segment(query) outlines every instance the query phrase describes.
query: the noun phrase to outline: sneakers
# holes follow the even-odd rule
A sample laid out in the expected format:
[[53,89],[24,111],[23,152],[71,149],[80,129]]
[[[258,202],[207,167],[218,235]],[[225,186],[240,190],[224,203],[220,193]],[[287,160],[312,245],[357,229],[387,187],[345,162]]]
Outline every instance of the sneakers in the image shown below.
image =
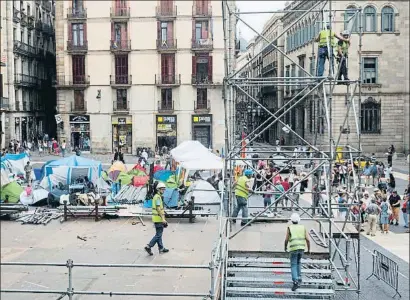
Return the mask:
[[292,291],[296,291],[296,290],[299,286],[298,282],[293,282],[293,285],[291,289]]
[[153,253],[150,247],[148,245],[144,247],[145,251],[151,256],[153,256]]
[[169,251],[169,249],[163,248],[159,250],[160,255],[162,253],[168,253]]

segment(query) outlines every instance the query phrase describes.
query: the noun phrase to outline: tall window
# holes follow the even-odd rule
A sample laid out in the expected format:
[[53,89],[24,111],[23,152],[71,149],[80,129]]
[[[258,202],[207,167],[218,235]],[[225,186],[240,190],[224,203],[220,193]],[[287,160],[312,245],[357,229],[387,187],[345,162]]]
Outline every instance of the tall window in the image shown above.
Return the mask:
[[173,108],[172,93],[172,89],[161,89],[161,108],[164,109],[171,109]]
[[73,0],[72,3],[72,9],[74,14],[77,13],[79,13],[83,11],[83,0]]
[[301,68],[299,68],[298,73],[298,77],[304,77],[305,73],[303,70],[305,67],[305,62],[306,56],[304,55],[300,55],[298,58],[298,62]]
[[358,14],[356,14],[357,10],[356,7],[352,6],[348,6],[346,10],[344,16],[344,28],[345,30],[349,30],[351,32],[358,32],[358,26],[359,22],[358,21]]
[[377,83],[377,58],[363,58],[363,83],[372,84],[373,82],[373,84]]
[[127,84],[128,82],[128,55],[116,55],[115,58],[115,80],[116,84]]
[[84,90],[74,90],[74,106],[75,110],[80,111],[86,110],[85,109],[84,92]]
[[[288,79],[290,76],[290,66],[286,66],[285,75],[285,76],[287,79],[286,78],[286,83],[289,84],[290,80]],[[290,88],[289,85],[286,85],[285,88],[286,93],[289,93]]]
[[75,23],[73,24],[72,25],[72,42],[73,46],[84,46],[84,24],[80,23]]
[[314,72],[315,70],[315,57],[310,57],[310,64],[309,71],[311,75],[315,76]]
[[198,88],[197,90],[197,94],[196,109],[206,109],[208,108],[207,101],[207,89],[205,88]]
[[162,83],[171,84],[175,83],[175,54],[162,54],[161,57],[161,73]]
[[208,1],[210,0],[196,0],[196,13],[199,14],[207,15],[209,12],[209,5]]
[[375,8],[371,6],[368,6],[364,9],[363,14],[363,31],[366,32],[376,32],[377,27],[376,22],[376,10]]
[[[296,65],[294,64],[292,64],[291,69],[291,77],[296,77]],[[292,91],[294,90],[293,86],[291,86],[290,89]],[[294,79],[291,80],[294,84],[296,80]]]
[[381,104],[371,97],[367,98],[361,105],[361,133],[380,133],[381,127]]
[[125,89],[117,89],[116,96],[116,108],[121,110],[128,109],[127,106],[127,90]]
[[394,21],[394,12],[393,8],[389,6],[386,6],[382,8],[381,13],[381,31],[384,32],[394,32],[395,28],[393,27],[395,26]]
[[209,56],[209,54],[199,54],[201,55],[193,56],[192,59],[193,59],[192,64],[193,74],[196,78],[196,82],[202,82],[200,83],[208,82],[212,82],[212,56]]
[[209,27],[209,22],[207,21],[197,21],[195,24],[195,40],[197,41],[203,39],[208,39],[209,35],[208,29]]
[[73,55],[72,58],[72,63],[73,83],[75,84],[81,84],[85,83],[85,56],[83,55]]

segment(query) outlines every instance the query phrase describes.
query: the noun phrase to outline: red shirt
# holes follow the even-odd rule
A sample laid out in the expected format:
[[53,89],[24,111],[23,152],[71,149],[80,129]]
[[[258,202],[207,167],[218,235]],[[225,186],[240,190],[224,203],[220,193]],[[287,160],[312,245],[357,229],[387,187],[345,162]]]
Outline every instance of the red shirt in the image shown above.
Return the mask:
[[289,190],[290,186],[289,182],[285,181],[284,181],[281,183],[285,191]]
[[160,165],[155,165],[153,169],[153,173],[156,173],[157,171],[164,170],[164,168]]

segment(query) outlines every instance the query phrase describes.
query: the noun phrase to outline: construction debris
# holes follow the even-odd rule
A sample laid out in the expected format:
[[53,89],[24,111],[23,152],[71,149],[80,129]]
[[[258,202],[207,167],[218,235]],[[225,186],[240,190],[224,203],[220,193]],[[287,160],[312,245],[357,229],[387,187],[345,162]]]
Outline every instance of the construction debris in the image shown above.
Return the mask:
[[147,193],[147,189],[144,187],[135,187],[131,185],[124,185],[118,193],[113,200],[115,203],[124,204],[137,204],[142,203],[145,199]]
[[2,217],[6,217],[4,216],[10,217],[15,214],[18,214],[25,211],[28,211],[28,206],[19,204],[17,204],[1,203],[0,206],[0,216]]
[[49,223],[51,220],[56,219],[62,216],[62,213],[60,213],[55,210],[53,210],[45,208],[37,208],[34,212],[34,213],[27,214],[22,217],[18,218],[16,221],[22,222],[22,224],[33,224],[37,225],[41,224],[45,225]]

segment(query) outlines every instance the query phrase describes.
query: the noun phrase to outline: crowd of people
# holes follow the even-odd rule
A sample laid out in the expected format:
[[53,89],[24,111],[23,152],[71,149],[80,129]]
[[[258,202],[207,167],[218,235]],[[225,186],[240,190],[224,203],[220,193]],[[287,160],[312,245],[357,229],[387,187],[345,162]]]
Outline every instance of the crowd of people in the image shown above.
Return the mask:
[[32,140],[20,142],[18,139],[14,139],[9,142],[8,148],[2,148],[2,156],[8,153],[13,154],[18,154],[25,153],[30,156],[33,151],[38,151],[39,156],[46,155],[46,154],[51,155],[61,155],[64,157],[66,153],[66,149],[67,145],[65,140],[62,140],[60,144],[55,138],[49,138],[48,134],[46,134],[42,137],[39,137]]

